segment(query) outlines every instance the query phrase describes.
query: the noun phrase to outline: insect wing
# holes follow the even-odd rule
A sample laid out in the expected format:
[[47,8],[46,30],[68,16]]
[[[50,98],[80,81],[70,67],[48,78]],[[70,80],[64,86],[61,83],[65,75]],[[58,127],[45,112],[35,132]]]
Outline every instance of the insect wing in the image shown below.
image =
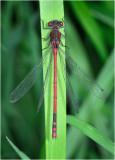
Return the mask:
[[71,102],[75,109],[77,109],[77,113],[78,111],[78,105],[76,97],[73,89],[70,82],[68,74],[66,69],[66,65],[65,65],[63,60],[63,56],[64,55],[60,54],[60,52],[59,52],[60,63],[61,65],[63,76],[67,91],[69,97]]
[[42,103],[44,96],[45,90],[47,86],[49,74],[50,69],[51,65],[52,57],[52,52],[51,54],[50,61],[49,62],[46,73],[45,78],[43,84],[42,90],[39,102],[37,112],[38,113]]
[[13,103],[17,101],[21,98],[27,93],[37,80],[38,79],[43,67],[44,60],[45,60],[49,52],[47,52],[41,59],[40,61],[31,71],[24,79],[13,91],[10,96],[10,102]]
[[58,49],[64,54],[65,54],[66,61],[69,67],[71,72],[75,75],[76,79],[82,84],[80,85],[83,85],[85,89],[89,91],[92,95],[96,96],[97,98],[104,99],[106,98],[106,95],[104,91],[91,77],[86,73],[85,72],[70,56],[62,51],[62,49]]

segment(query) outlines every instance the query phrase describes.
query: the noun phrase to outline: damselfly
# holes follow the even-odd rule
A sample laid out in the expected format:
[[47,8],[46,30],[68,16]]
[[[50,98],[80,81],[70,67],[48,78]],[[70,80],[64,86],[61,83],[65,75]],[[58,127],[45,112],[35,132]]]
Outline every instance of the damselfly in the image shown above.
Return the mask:
[[60,48],[60,43],[63,47],[67,47],[65,46],[64,46],[61,40],[61,36],[63,36],[63,38],[66,38],[67,37],[58,30],[66,27],[63,24],[64,21],[53,20],[48,23],[49,28],[44,27],[44,21],[43,24],[43,29],[52,29],[52,30],[47,38],[44,38],[45,42],[46,41],[50,39],[50,41],[48,45],[45,49],[49,48],[49,47],[51,43],[51,48],[49,49],[47,53],[45,53],[42,57],[40,61],[31,71],[25,78],[14,90],[11,94],[10,98],[10,102],[12,103],[17,101],[25,95],[30,89],[37,80],[41,72],[46,59],[49,54],[50,56],[50,60],[47,69],[41,95],[40,100],[38,106],[38,110],[36,111],[39,111],[44,95],[44,89],[46,82],[47,81],[51,63],[52,59],[53,56],[54,60],[54,82],[53,86],[54,90],[53,107],[53,119],[52,134],[52,138],[57,138],[57,98],[58,100],[57,93],[57,50],[60,58],[60,63],[63,73],[67,73],[65,74],[63,74],[64,82],[65,80],[67,91],[69,88],[69,95],[73,106],[77,107],[77,103],[74,92],[71,86],[70,82],[68,78],[68,74],[66,70],[66,68],[64,64],[63,56],[65,56],[66,63],[67,63],[69,67],[71,72],[75,75],[76,79],[89,91],[95,96],[101,99],[104,99],[105,97],[105,93],[103,89],[90,77],[84,71],[73,59]]

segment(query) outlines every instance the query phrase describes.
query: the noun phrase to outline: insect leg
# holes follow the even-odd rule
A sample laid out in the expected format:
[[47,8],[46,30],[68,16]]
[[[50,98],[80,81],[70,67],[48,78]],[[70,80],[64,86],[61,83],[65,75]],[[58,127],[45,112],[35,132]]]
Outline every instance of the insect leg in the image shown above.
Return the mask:
[[41,19],[43,25],[43,29],[52,29],[54,28],[50,28],[44,27],[44,21]]
[[67,36],[65,35],[64,35],[60,32],[61,36],[63,36],[66,40]]
[[50,35],[46,38],[41,38],[46,41],[50,38]]
[[62,46],[67,48],[68,50],[69,48],[70,47],[63,45],[63,43],[61,41],[60,42]]
[[63,16],[62,20],[64,23],[64,29],[66,26],[66,24]]
[[50,44],[50,41],[48,45],[48,46],[42,49],[42,51],[48,48],[49,48]]
[[59,30],[61,28],[66,28],[65,24],[64,26],[60,27],[59,26]]

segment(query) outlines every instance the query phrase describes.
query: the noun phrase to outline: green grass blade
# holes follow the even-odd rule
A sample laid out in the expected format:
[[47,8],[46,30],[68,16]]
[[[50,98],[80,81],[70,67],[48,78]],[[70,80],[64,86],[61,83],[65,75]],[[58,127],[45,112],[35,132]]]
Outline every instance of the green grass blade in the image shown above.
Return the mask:
[[21,151],[10,141],[8,137],[6,137],[7,140],[12,147],[18,155],[20,158],[24,160],[25,159],[29,159],[30,160],[30,158]]
[[[80,105],[81,110],[80,108],[79,118],[84,120],[85,121],[90,122],[90,120],[93,124],[93,122],[96,117],[99,112],[100,114],[100,109],[103,107],[104,101],[99,100],[90,94],[89,95],[84,101],[82,105],[81,107]],[[98,76],[98,78],[97,83],[101,85],[99,86],[102,86],[108,95],[110,94],[113,87],[113,78],[114,80],[113,74],[114,76],[113,72],[114,60],[113,62],[114,57],[114,53],[112,52],[109,57],[108,60]],[[71,145],[72,148],[67,147],[67,158],[70,158],[75,151],[75,150],[81,143],[83,138],[83,134],[81,137],[81,133],[73,128],[73,127],[69,130],[67,138],[67,146]],[[74,137],[74,139],[70,138],[73,137]]]
[[69,116],[68,114],[67,119],[67,123],[78,129],[82,132],[87,136],[102,146],[106,149],[111,153],[114,154],[114,143],[100,132],[96,129],[84,121],[80,119],[78,119],[78,118],[74,116]]
[[[59,55],[57,55],[57,139],[52,139],[52,133],[53,113],[53,59],[52,61],[50,70],[49,79],[46,90],[45,91],[45,118],[46,138],[46,159],[65,159],[66,147],[66,89],[60,64]],[[62,20],[62,19],[64,16],[63,2],[62,0],[60,1],[40,1],[40,15],[42,20],[44,21],[45,27],[48,27],[48,22],[56,19],[57,20]],[[42,38],[46,38],[50,34],[51,30],[46,29],[48,30],[43,29],[43,25],[41,20],[41,28]],[[45,75],[47,68],[48,63],[46,62],[43,66],[43,73],[44,73],[43,77],[45,78]],[[48,47],[47,46],[49,42],[42,41],[42,49],[46,47]],[[64,29],[60,29],[60,32],[64,34]],[[65,44],[65,42],[63,38],[62,39],[63,44]],[[47,50],[46,49],[43,53],[43,54],[47,52]],[[63,49],[64,51],[64,46]]]
[[73,2],[70,2],[71,5],[74,11],[74,13],[76,17],[80,22],[86,32],[89,36],[98,52],[100,57],[103,61],[105,61],[107,57],[107,54],[106,49],[104,43],[104,38],[103,36],[100,28],[93,17],[91,15],[87,5],[86,4],[86,3],[81,1],[79,2],[71,1]]
[[96,10],[92,9],[91,11],[93,16],[100,21],[104,23],[113,28],[114,26],[114,22],[113,18],[106,15]]

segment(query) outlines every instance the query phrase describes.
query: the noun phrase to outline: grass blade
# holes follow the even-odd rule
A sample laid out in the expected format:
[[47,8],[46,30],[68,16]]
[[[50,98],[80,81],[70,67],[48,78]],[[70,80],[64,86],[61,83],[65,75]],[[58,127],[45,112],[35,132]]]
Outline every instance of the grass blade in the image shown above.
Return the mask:
[[[48,85],[45,91],[45,118],[46,138],[46,159],[65,159],[66,147],[66,90],[62,72],[61,69],[59,55],[57,55],[57,139],[52,139],[52,133],[53,113],[53,62],[52,60],[50,71]],[[45,27],[48,27],[48,22],[54,20],[62,20],[62,19],[64,16],[63,2],[62,0],[60,1],[40,1],[40,11],[41,19],[44,21]],[[41,20],[41,28],[42,38],[46,38],[50,34],[51,30],[46,29],[48,30],[43,29],[43,25]],[[45,63],[43,67],[44,79],[47,68],[47,63]],[[42,49],[46,47],[48,47],[47,46],[49,42],[42,41]],[[64,34],[64,29],[60,29],[60,32]],[[65,44],[64,39],[62,39],[63,44]],[[43,54],[47,52],[47,50],[45,50],[45,52]]]
[[101,61],[105,61],[107,57],[106,48],[105,48],[103,36],[100,28],[93,17],[91,15],[89,11],[88,7],[85,2],[79,1],[81,2],[77,2],[73,1],[75,2],[70,2],[71,5],[74,11],[76,17],[80,22],[86,32],[89,36],[95,46],[95,47],[97,50],[101,59],[103,60]]
[[6,137],[7,140],[12,147],[21,159],[26,159],[30,160],[30,158],[21,151],[10,141],[8,137]]
[[100,132],[96,129],[84,121],[80,119],[78,119],[78,118],[74,116],[69,116],[68,114],[67,119],[67,123],[78,129],[82,132],[87,136],[102,146],[106,149],[111,153],[114,154],[114,143]]
[[[90,119],[93,123],[93,121],[99,112],[102,107],[104,103],[104,101],[98,100],[97,102],[97,98],[96,98],[90,94],[84,101],[82,105],[82,106],[79,107],[81,108],[80,111],[79,118],[84,120],[85,121],[90,122]],[[97,83],[101,85],[99,86],[102,86],[108,95],[110,94],[113,87],[113,68],[114,64],[113,60],[114,58],[114,54],[113,51],[110,55],[108,60],[98,76],[98,78]],[[83,138],[83,134],[81,137],[81,133],[73,128],[74,127],[70,128],[67,138],[67,146],[69,146],[71,144],[72,149],[68,147],[67,148],[67,158],[70,158],[75,151],[75,148],[79,147],[79,143],[80,145]],[[74,139],[72,139],[70,138],[74,136]],[[107,77],[105,80],[104,77]],[[104,82],[103,80],[104,78]]]
[[100,21],[104,23],[113,28],[114,26],[114,20],[110,17],[96,10],[92,9],[91,11],[93,16]]

